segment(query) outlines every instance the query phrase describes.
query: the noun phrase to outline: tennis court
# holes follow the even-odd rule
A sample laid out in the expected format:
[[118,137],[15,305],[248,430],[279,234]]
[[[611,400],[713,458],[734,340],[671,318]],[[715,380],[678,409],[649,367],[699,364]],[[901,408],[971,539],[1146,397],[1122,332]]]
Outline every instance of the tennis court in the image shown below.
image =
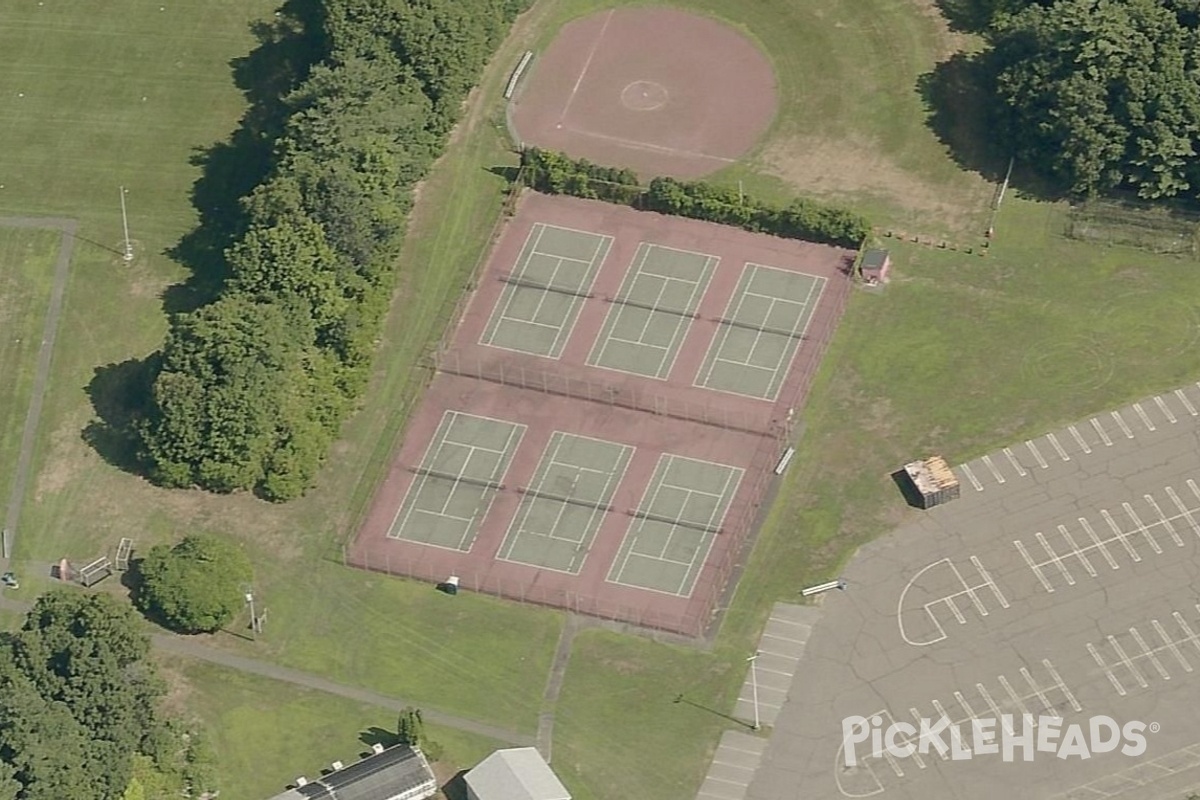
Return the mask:
[[626,445],[555,431],[541,459],[530,487],[520,490],[523,496],[519,509],[510,526],[497,558],[573,574],[578,574],[630,460],[634,448]]
[[643,242],[639,246],[633,262],[607,315],[587,364],[659,379],[666,379],[718,262],[718,257]]
[[410,468],[416,474],[387,535],[391,537],[464,552],[469,551],[496,492],[503,488],[502,479],[526,429],[525,425],[447,410],[444,414],[419,466]]
[[719,324],[719,329],[710,346],[695,382],[696,386],[768,400],[776,399],[817,305],[826,279],[819,277],[748,262]]
[[561,354],[598,271],[612,245],[613,237],[539,223],[534,223],[513,269],[500,279],[506,284],[480,340],[481,344],[557,359]]
[[636,511],[608,576],[607,581],[685,597],[690,596],[716,535],[720,532],[726,512],[736,492],[744,470],[740,468],[663,453],[660,458],[651,481]]

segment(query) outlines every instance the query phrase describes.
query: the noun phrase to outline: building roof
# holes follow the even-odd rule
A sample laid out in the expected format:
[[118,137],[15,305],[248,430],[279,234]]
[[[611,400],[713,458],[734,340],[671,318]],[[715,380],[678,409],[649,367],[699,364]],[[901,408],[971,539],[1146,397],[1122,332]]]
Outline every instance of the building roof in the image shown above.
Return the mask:
[[943,457],[935,455],[922,461],[912,462],[906,465],[905,470],[916,487],[924,495],[931,495],[941,490],[956,487],[959,483],[957,478]]
[[862,270],[880,270],[886,265],[889,259],[890,255],[888,251],[880,249],[873,249],[865,251],[861,266]]
[[465,781],[478,800],[570,800],[570,795],[537,750],[531,747],[497,750],[464,775]]
[[426,760],[420,751],[405,745],[398,745],[387,749],[280,794],[270,800],[408,800],[427,797],[437,790],[437,782]]

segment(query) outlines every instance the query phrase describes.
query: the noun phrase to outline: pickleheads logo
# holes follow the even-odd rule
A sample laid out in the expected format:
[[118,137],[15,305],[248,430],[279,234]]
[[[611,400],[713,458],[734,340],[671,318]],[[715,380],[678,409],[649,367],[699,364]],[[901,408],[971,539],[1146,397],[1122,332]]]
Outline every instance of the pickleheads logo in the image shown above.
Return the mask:
[[[1096,754],[1118,751],[1127,756],[1136,757],[1145,753],[1147,746],[1146,733],[1158,733],[1159,724],[1130,721],[1122,725],[1107,715],[1093,716],[1085,723],[1073,723],[1064,727],[1064,720],[1060,717],[1025,714],[1018,716],[1004,714],[997,718],[976,718],[967,723],[952,723],[945,716],[937,720],[921,719],[918,725],[895,721],[885,727],[881,715],[869,717],[853,716],[844,719],[842,725],[845,765],[854,768],[862,756],[906,758],[916,754],[932,753],[955,760],[969,760],[977,756],[999,755],[1006,763],[1018,760],[1033,761],[1036,753],[1052,754],[1061,759],[1078,758],[1084,761]],[[869,741],[869,747],[858,749]]]

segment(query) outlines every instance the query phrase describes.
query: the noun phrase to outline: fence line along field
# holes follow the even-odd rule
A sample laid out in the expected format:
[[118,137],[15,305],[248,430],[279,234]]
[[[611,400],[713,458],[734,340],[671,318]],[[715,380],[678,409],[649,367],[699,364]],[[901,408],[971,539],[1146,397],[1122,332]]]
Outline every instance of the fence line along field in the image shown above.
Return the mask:
[[440,582],[456,577],[465,588],[692,635],[704,632],[758,516],[795,416],[848,295],[853,252],[596,202],[526,193],[500,237],[453,338],[438,356],[439,372],[411,421],[403,444],[346,561],[365,568]]

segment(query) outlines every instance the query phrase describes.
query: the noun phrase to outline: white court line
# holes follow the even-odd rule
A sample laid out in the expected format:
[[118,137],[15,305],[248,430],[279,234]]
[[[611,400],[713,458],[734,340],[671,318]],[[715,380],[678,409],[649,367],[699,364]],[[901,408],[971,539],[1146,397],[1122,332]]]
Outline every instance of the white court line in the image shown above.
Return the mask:
[[1112,442],[1107,433],[1100,424],[1098,419],[1093,417],[1090,421],[1106,446],[1112,446]]
[[1017,460],[1011,449],[1006,447],[1002,450],[1014,468],[1017,472],[1019,476],[1023,477],[1027,475],[1026,471]]
[[1127,535],[1116,523],[1106,509],[1102,509],[1100,513],[1114,534],[1114,538],[1120,541],[1132,559],[1136,562],[1140,562],[1141,558],[1140,556],[1128,541]]
[[1091,454],[1091,449],[1074,425],[1069,425],[1068,429],[1078,444],[1085,454]]
[[991,460],[989,455],[983,455],[982,460],[989,469],[1000,484],[1004,484],[1006,481],[1003,475],[999,471]]
[[1131,673],[1142,688],[1148,688],[1148,683],[1140,671],[1138,671],[1135,665],[1128,655],[1121,646],[1114,636],[1110,635],[1106,637],[1110,645],[1118,655],[1123,664]]
[[1172,539],[1179,548],[1185,544],[1177,532],[1172,522],[1163,512],[1153,497],[1145,493],[1144,498],[1147,503],[1158,516],[1160,523],[1166,528]]
[[1164,400],[1161,396],[1155,396],[1155,400],[1160,409],[1171,423],[1176,423],[1177,419]]
[[1174,392],[1190,415],[1195,416],[1198,414],[1197,410],[1182,389],[1176,389]]
[[1104,542],[1102,542],[1086,518],[1080,517],[1078,519],[1081,525],[1092,541],[1095,548],[1099,550],[1113,571],[1119,569],[1119,565],[1109,552]]
[[1123,502],[1122,506],[1127,515],[1135,525],[1149,544],[1156,554],[1162,554],[1162,549],[1128,502]]
[[1061,524],[1057,526],[1060,533],[1066,540],[1073,552],[1079,559],[1091,577],[1096,577],[1097,573],[1095,569],[1087,558],[1084,549],[1079,548],[1066,526]]
[[1028,448],[1041,468],[1044,469],[1048,468],[1048,465],[1040,452],[1035,446],[1032,440],[1027,440],[1025,443]]
[[1130,627],[1129,631],[1132,637],[1138,645],[1143,650],[1143,656],[1149,660],[1163,680],[1170,680],[1170,675],[1165,669],[1157,657],[1155,651],[1150,648],[1147,643],[1135,627]]
[[1049,593],[1056,591],[1046,578],[1039,565],[1035,563],[1020,540],[1015,540],[1014,544],[1044,588]]
[[1132,406],[1149,431],[1154,431],[1157,429],[1150,420],[1145,411],[1139,403],[1134,403]]
[[1070,461],[1070,458],[1059,442],[1055,434],[1049,432],[1046,436],[1063,461]]
[[1164,645],[1174,656],[1187,673],[1191,673],[1194,669],[1191,665],[1184,657],[1176,642],[1172,639],[1162,625],[1157,619],[1152,619],[1151,624],[1157,634],[1164,643]]
[[971,483],[974,487],[976,491],[982,491],[984,487],[983,486],[971,470],[965,463],[960,467]]
[[1059,570],[1062,575],[1069,585],[1075,585],[1075,580],[1063,563],[1062,558],[1057,555],[1045,538],[1042,532],[1035,533],[1035,537],[1050,557],[1050,561],[1045,563],[1053,563]]
[[1111,415],[1127,438],[1132,439],[1134,436],[1128,425],[1120,414],[1116,411],[1111,411]]
[[1051,662],[1047,659],[1043,659],[1042,662],[1055,681],[1057,687],[1066,697],[1071,704],[1074,711],[1078,712],[1082,711],[1082,707],[1061,676]]
[[1179,510],[1182,518],[1186,519],[1198,537],[1200,537],[1200,523],[1192,516],[1192,511],[1185,506],[1172,487],[1167,486],[1165,491],[1169,497]]
[[1123,686],[1116,677],[1111,668],[1104,660],[1093,644],[1089,642],[1086,647],[1096,662],[1106,674],[1118,694],[1125,697],[1127,693]]

